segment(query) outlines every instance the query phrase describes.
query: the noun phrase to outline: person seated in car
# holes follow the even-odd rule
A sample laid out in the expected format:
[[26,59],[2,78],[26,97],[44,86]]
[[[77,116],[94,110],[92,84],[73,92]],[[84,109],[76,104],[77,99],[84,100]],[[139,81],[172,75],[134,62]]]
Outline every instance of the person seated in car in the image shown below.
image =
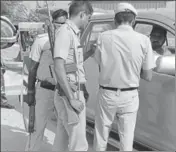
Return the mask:
[[159,26],[154,26],[152,30],[150,35],[150,39],[152,44],[152,48],[155,53],[159,55],[168,55],[172,54],[167,48],[162,45],[166,42],[166,39],[167,31],[163,28]]

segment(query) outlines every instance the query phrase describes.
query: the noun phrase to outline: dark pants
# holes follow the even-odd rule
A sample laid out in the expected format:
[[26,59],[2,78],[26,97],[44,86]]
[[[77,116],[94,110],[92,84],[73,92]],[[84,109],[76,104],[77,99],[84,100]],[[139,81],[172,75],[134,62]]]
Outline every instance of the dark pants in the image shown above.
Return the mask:
[[1,66],[1,101],[2,103],[7,102],[7,100],[5,92],[5,88],[4,75],[5,72]]

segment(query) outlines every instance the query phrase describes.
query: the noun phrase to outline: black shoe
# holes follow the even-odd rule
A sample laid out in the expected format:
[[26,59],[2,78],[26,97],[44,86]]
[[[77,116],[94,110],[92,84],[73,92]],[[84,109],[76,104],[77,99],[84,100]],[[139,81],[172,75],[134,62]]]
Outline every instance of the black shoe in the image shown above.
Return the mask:
[[1,102],[1,108],[14,109],[15,109],[15,107],[11,105],[6,102]]

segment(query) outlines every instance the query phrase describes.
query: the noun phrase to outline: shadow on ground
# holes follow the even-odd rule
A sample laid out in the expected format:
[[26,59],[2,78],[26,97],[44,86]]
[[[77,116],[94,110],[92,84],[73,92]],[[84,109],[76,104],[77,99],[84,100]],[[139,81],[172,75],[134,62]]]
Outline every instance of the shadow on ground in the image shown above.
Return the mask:
[[[26,143],[28,137],[28,133],[25,131],[23,121],[22,112],[18,96],[8,96],[8,102],[16,107],[16,109],[14,110],[5,109],[0,111],[4,113],[1,114],[1,151],[24,151]],[[41,148],[41,151],[51,151],[53,142],[54,140],[56,129],[56,121],[50,120],[47,125],[47,127],[45,130],[44,143]],[[89,145],[89,150],[87,151],[94,151],[93,148],[93,135],[87,133],[87,138]],[[25,102],[24,107],[24,115],[27,119],[28,117],[28,106]],[[118,151],[118,149],[108,145],[107,151]]]
[[23,129],[20,129],[16,127],[13,127],[6,125],[1,124],[1,151],[24,151],[25,146],[27,139],[27,133],[25,133]]

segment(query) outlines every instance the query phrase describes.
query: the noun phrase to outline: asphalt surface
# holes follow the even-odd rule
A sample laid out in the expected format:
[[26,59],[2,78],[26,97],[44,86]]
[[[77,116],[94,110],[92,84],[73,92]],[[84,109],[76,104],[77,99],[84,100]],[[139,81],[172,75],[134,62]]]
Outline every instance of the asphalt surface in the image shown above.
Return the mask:
[[[1,151],[24,151],[26,142],[28,137],[28,133],[25,130],[22,114],[21,107],[20,105],[18,96],[10,95],[12,96],[7,96],[8,98],[8,102],[16,107],[16,109],[7,109],[1,108]],[[45,128],[44,142],[41,148],[41,151],[51,151],[53,142],[54,141],[56,126],[56,121],[54,121],[51,119],[48,123],[46,130]],[[93,151],[93,137],[91,134],[87,133],[87,138],[89,145],[89,150],[87,151]],[[24,114],[26,119],[27,119],[28,115],[28,106],[25,104],[24,108],[25,110]],[[117,149],[109,145],[107,151],[115,151],[119,149]],[[50,117],[53,118],[53,116]]]
[[[16,62],[11,61],[14,59],[18,56],[18,49],[15,49],[16,46],[13,46],[10,50],[8,49],[1,51],[1,55],[4,59],[8,60],[8,67],[11,69],[7,69],[4,76],[5,78],[5,84],[6,92],[8,100],[8,103],[15,106],[16,109],[7,109],[1,108],[1,151],[24,151],[26,143],[28,137],[28,133],[25,131],[25,127],[23,121],[22,109],[19,100],[19,96],[18,96],[21,92],[21,85],[23,82],[21,72],[21,64]],[[51,119],[47,124],[47,128],[45,129],[44,140],[43,144],[40,151],[51,151],[54,140],[56,127],[56,121],[52,120],[53,116],[52,114]],[[88,133],[87,134],[87,138],[89,145],[89,150],[87,151],[93,151],[93,135]],[[26,121],[28,118],[28,107],[25,103],[24,106],[24,114]],[[113,147],[113,146],[108,145],[107,151],[117,151],[118,149]],[[26,90],[22,90],[24,91],[23,94]]]

